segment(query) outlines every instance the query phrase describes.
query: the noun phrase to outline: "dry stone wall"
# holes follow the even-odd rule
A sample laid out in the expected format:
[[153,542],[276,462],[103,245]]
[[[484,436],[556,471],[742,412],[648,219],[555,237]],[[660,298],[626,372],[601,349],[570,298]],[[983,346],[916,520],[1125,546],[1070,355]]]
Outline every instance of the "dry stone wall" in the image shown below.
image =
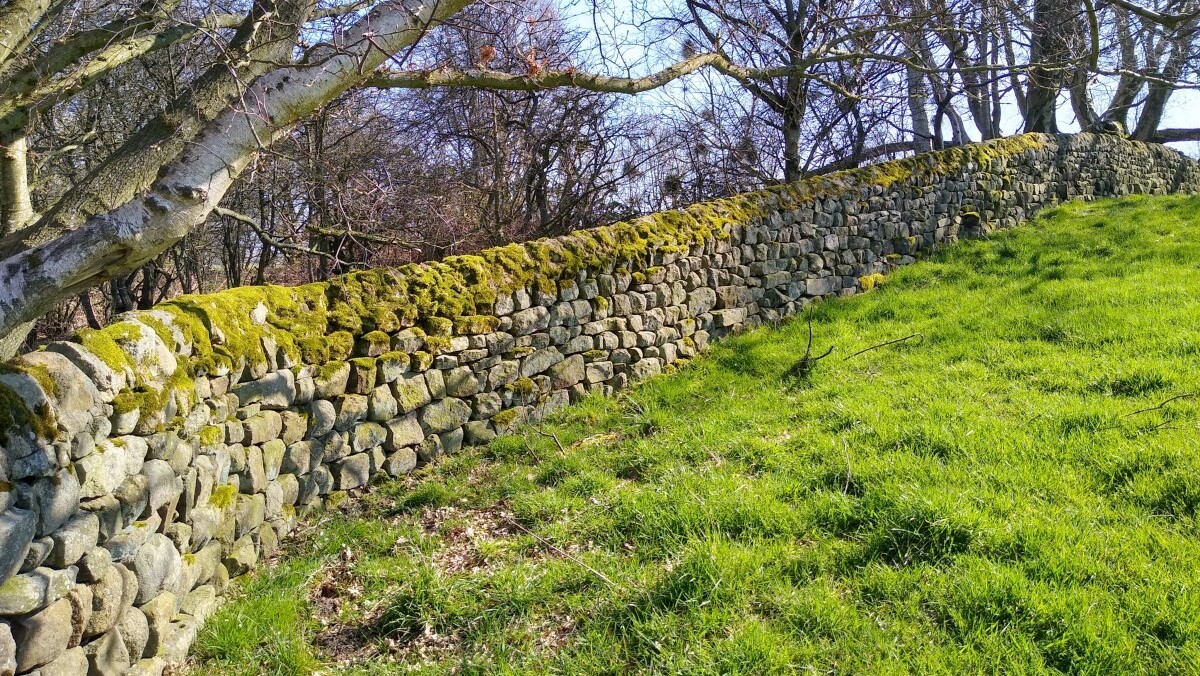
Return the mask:
[[157,673],[182,658],[230,580],[253,569],[306,514],[383,474],[397,476],[469,444],[480,444],[592,392],[608,393],[687,361],[721,335],[795,314],[808,302],[870,289],[887,270],[943,243],[1020,223],[1039,209],[1070,198],[1200,191],[1200,165],[1170,150],[1106,136],[1029,135],[866,168],[579,233],[405,268],[359,273],[319,285],[238,289],[211,295],[184,297],[11,361],[0,375],[0,674]]

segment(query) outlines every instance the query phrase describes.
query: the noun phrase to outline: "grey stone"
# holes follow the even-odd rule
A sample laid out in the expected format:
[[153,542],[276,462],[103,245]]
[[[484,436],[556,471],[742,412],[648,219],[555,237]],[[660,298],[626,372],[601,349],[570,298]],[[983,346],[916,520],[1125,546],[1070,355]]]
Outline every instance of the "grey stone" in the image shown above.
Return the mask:
[[12,635],[11,629],[8,623],[0,621],[0,676],[12,676],[16,671],[17,666],[16,655],[16,645]]
[[409,413],[429,403],[432,399],[426,380],[422,374],[411,374],[403,377],[393,383],[392,388],[398,407],[398,413]]
[[368,453],[359,453],[350,456],[334,464],[332,468],[336,490],[350,490],[366,484],[370,477],[371,459]]
[[148,640],[145,651],[149,655],[157,655],[161,653],[170,629],[171,621],[174,617],[178,606],[178,597],[170,591],[164,591],[140,606],[139,610],[146,616],[148,632]]
[[117,449],[107,452],[101,452],[103,445],[93,454],[81,459],[74,464],[80,476],[81,490],[80,494],[82,498],[93,498],[113,493],[116,489],[126,479],[126,459],[124,454]]
[[346,362],[331,362],[323,367],[321,373],[314,378],[315,396],[319,399],[332,399],[346,392],[351,370],[350,364]]
[[332,402],[325,400],[314,400],[308,408],[310,420],[307,438],[318,438],[324,436],[334,429],[337,417],[336,408]]
[[276,410],[282,410],[291,406],[296,397],[295,374],[289,369],[284,369],[267,375],[257,380],[239,384],[232,387],[230,391],[238,397],[240,407],[252,403],[259,403],[263,409]]
[[[53,385],[54,393],[46,393],[46,401],[51,402],[55,423],[65,430],[68,438],[90,427],[93,419],[92,411],[103,399],[92,380],[88,377],[65,356],[57,352],[41,351],[22,355],[11,361],[13,365],[34,367],[48,376]],[[23,379],[33,380],[31,375],[18,371],[0,374],[0,383],[8,385],[21,394],[19,388],[29,387],[24,383],[14,388],[13,383]]]
[[368,417],[372,422],[383,423],[395,417],[398,412],[398,404],[389,387],[384,384],[372,390],[368,398]]
[[28,671],[48,663],[66,651],[72,635],[72,605],[67,599],[62,598],[36,613],[12,622],[11,627],[16,649],[18,672]]
[[551,381],[551,389],[565,389],[583,380],[585,376],[585,367],[584,358],[580,355],[573,355],[554,365],[548,371]]
[[463,426],[464,436],[464,442],[469,445],[480,445],[488,443],[497,436],[489,420],[475,420],[467,423]]
[[389,455],[384,463],[382,468],[384,472],[393,477],[399,477],[408,473],[417,466],[417,456],[414,448],[402,448]]
[[340,396],[335,403],[337,414],[335,429],[339,431],[348,431],[359,421],[363,420],[367,417],[368,407],[368,397],[357,394],[348,394]]
[[130,566],[137,579],[138,588],[134,603],[138,605],[145,603],[156,596],[165,589],[173,589],[178,581],[181,564],[181,557],[171,541],[164,535],[157,533],[150,536],[133,557]]
[[613,362],[609,361],[601,361],[591,363],[586,365],[585,374],[585,381],[590,384],[601,383],[610,379],[614,376]]
[[452,398],[447,398],[436,401],[422,409],[418,417],[422,427],[432,433],[444,432],[459,427],[468,421],[471,415],[471,406],[464,401]]
[[123,612],[116,626],[129,654],[131,661],[136,661],[145,656],[149,640],[149,630],[148,621],[145,615],[140,609],[133,607],[127,607]]
[[519,373],[523,377],[529,377],[541,373],[564,359],[563,355],[555,347],[547,347],[531,354],[522,361]]
[[431,397],[436,400],[445,397],[446,393],[444,377],[442,371],[438,369],[432,369],[424,373],[424,377],[430,393]]
[[318,454],[323,445],[319,440],[307,439],[288,446],[281,462],[280,471],[285,474],[303,475],[308,473],[314,464],[314,459],[319,463]]
[[119,372],[111,368],[95,355],[79,344],[60,341],[48,343],[45,351],[59,353],[68,359],[95,385],[105,401],[109,401],[126,386],[129,377],[133,375],[131,370],[123,369]]
[[236,541],[223,561],[223,565],[228,571],[230,577],[236,577],[251,571],[257,565],[258,555],[252,536],[246,535]]
[[138,590],[136,575],[123,565],[113,565],[92,587],[92,611],[84,628],[83,636],[91,637],[103,634],[113,628],[127,608],[133,605]]
[[489,418],[499,412],[503,408],[503,403],[501,395],[495,392],[488,392],[476,395],[473,400],[473,417],[479,419],[484,419]]
[[378,423],[370,422],[364,422],[354,426],[351,442],[352,448],[356,451],[365,451],[382,445],[386,440],[388,436],[388,432],[386,428]]
[[157,529],[162,521],[156,514],[145,520],[135,522],[107,540],[104,545],[109,551],[115,561],[124,561],[135,555],[137,551]]
[[78,580],[85,582],[91,582],[98,581],[112,567],[112,556],[108,550],[100,546],[93,546],[78,560]]
[[452,369],[445,374],[444,383],[447,396],[459,398],[466,398],[474,395],[481,391],[480,377],[470,367],[465,366]]
[[77,676],[88,673],[89,665],[87,655],[82,647],[73,647],[62,653],[49,663],[41,666],[38,672],[40,676]]
[[0,615],[20,615],[30,613],[45,607],[63,597],[74,584],[76,574],[73,569],[59,570],[43,567],[27,573],[14,576],[0,584]]
[[84,630],[89,620],[92,611],[93,595],[90,587],[86,585],[77,585],[68,592],[65,598],[72,605],[72,631],[68,646],[73,647],[80,645]]
[[261,494],[250,495],[240,494],[236,497],[235,506],[235,537],[240,538],[252,532],[260,526],[265,519],[265,496]]
[[31,511],[11,507],[0,515],[0,580],[8,578],[17,573],[34,538],[37,521],[35,513]]
[[280,439],[286,446],[297,442],[305,438],[308,430],[308,421],[306,416],[294,410],[281,411],[282,428]]
[[128,648],[119,630],[113,629],[92,643],[87,646],[88,664],[88,676],[124,676],[131,666],[131,662]]
[[62,568],[72,565],[79,561],[87,552],[95,547],[99,537],[99,520],[93,513],[81,512],[52,534],[53,546],[49,559],[51,567]]
[[210,585],[202,585],[186,595],[181,605],[180,612],[195,618],[197,622],[203,623],[217,607],[217,594],[215,588]]
[[262,412],[243,421],[245,436],[245,442],[251,445],[257,445],[279,437],[282,430],[282,418],[278,412],[269,410]]
[[461,450],[463,441],[464,434],[463,429],[459,427],[439,435],[439,439],[442,447],[442,452],[446,454],[453,454]]
[[275,439],[264,443],[261,450],[262,456],[262,461],[265,474],[265,480],[269,482],[278,478],[281,468],[286,449],[284,442],[280,439]]
[[53,549],[53,541],[51,537],[46,536],[34,540],[28,547],[25,558],[19,570],[20,573],[27,573],[39,567],[48,560]]
[[184,489],[182,481],[167,462],[163,460],[150,460],[145,463],[142,474],[147,480],[147,508],[152,512],[157,512],[162,507],[178,499]]
[[425,435],[417,418],[416,414],[409,414],[392,420],[387,423],[388,436],[384,449],[395,451],[403,447],[417,445],[424,439]]

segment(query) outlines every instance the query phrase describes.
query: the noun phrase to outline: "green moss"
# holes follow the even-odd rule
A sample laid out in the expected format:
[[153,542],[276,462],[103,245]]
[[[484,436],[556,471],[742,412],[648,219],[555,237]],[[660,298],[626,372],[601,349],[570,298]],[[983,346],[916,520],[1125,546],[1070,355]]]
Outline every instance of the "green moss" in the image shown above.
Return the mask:
[[525,395],[529,395],[535,391],[536,385],[532,379],[525,377],[516,380],[505,386],[506,389],[514,393]]
[[450,336],[454,326],[454,321],[443,317],[433,316],[425,319],[423,326],[427,336]]
[[609,355],[608,351],[595,349],[594,350],[590,350],[583,353],[584,358],[588,361],[602,361],[608,359]]
[[41,365],[24,363],[17,364],[0,362],[0,374],[10,373],[18,373],[27,375],[33,379],[48,397],[57,399],[58,395],[58,389],[51,376],[48,369]]
[[114,399],[113,403],[114,412],[118,414],[124,414],[140,408],[142,401],[142,394],[127,390],[122,390]]
[[303,363],[318,365],[329,361],[330,357],[330,349],[329,340],[323,336],[301,338],[298,343]]
[[368,333],[362,337],[365,342],[372,350],[386,351],[390,348],[391,342],[390,336],[385,332],[377,330]]
[[519,410],[514,408],[501,411],[492,416],[490,420],[499,427],[507,427],[515,421],[519,414]]
[[199,432],[198,437],[201,444],[208,447],[220,445],[224,440],[224,427],[210,425],[202,428]]
[[598,296],[595,300],[597,308],[602,311],[607,311],[609,307],[609,303],[608,299],[602,296]]
[[495,331],[498,327],[500,322],[499,318],[491,315],[470,315],[455,319],[454,324],[454,333],[461,335],[478,335],[487,334]]
[[535,349],[531,347],[517,347],[510,351],[510,356],[513,358],[519,358],[527,356],[535,352]]
[[232,505],[238,492],[236,487],[230,484],[223,484],[213,489],[208,503],[218,509],[224,509]]
[[452,340],[449,336],[441,335],[427,335],[423,342],[425,347],[432,355],[440,354],[450,350]]
[[328,336],[329,359],[337,361],[343,361],[349,358],[353,354],[354,344],[354,337],[350,332],[344,331],[337,331]]
[[8,387],[0,385],[0,442],[7,442],[8,434],[15,429],[31,429],[39,438],[51,439],[55,437],[57,432],[54,419],[48,410],[38,411],[31,411],[26,405],[23,399]]
[[347,497],[347,492],[339,490],[340,491],[333,491],[328,494],[325,499],[325,503],[327,507],[332,509],[337,507],[345,501]]
[[398,363],[407,366],[410,364],[411,358],[407,353],[394,351],[385,353],[378,358],[378,361],[382,363]]
[[331,361],[321,366],[318,370],[316,378],[318,380],[327,382],[345,367],[347,362],[343,361]]
[[185,564],[189,566],[194,565],[195,561],[195,556],[192,552],[187,552],[182,555],[182,559]]
[[416,371],[423,371],[428,369],[432,365],[433,357],[430,353],[423,351],[418,351],[411,354],[410,367],[411,368]]
[[370,357],[362,357],[351,359],[349,362],[353,368],[363,371],[374,371],[377,365],[377,359]]

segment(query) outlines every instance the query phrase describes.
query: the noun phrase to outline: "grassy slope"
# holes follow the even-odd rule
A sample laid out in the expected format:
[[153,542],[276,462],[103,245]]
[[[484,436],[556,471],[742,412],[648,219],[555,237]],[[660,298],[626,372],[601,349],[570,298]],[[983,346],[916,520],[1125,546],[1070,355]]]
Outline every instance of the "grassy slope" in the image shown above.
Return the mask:
[[[385,484],[296,543],[281,564],[242,585],[240,596],[210,620],[197,647],[198,671],[300,673],[349,657],[336,671],[394,672],[400,660],[430,671],[503,672],[870,673],[1063,672],[1102,673],[1200,673],[1200,548],[1195,515],[1200,504],[1199,397],[1184,397],[1140,414],[1172,396],[1200,390],[1200,199],[1162,198],[1068,205],[1019,230],[959,246],[894,274],[884,289],[819,306],[814,313],[815,347],[837,346],[804,384],[783,378],[807,343],[804,322],[738,336],[675,376],[657,378],[618,400],[591,399],[541,427],[425,469],[413,481]],[[925,338],[843,360],[855,350],[919,331]]]

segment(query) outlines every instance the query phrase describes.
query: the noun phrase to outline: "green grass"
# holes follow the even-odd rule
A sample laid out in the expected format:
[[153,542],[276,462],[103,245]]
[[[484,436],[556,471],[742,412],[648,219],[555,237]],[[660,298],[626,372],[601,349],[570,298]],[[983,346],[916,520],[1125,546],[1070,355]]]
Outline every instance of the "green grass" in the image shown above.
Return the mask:
[[[404,667],[427,673],[989,673],[1200,674],[1199,397],[1169,398],[1200,391],[1200,198],[1139,198],[1066,206],[989,241],[964,242],[894,274],[880,290],[814,308],[814,348],[836,347],[803,381],[784,376],[806,348],[807,328],[802,320],[728,340],[677,374],[654,379],[619,399],[591,398],[541,426],[422,470],[411,481],[386,483],[292,544],[283,564],[257,575],[208,623],[196,648],[196,670],[229,673],[392,673]],[[915,333],[924,337],[843,359],[862,348]]]

